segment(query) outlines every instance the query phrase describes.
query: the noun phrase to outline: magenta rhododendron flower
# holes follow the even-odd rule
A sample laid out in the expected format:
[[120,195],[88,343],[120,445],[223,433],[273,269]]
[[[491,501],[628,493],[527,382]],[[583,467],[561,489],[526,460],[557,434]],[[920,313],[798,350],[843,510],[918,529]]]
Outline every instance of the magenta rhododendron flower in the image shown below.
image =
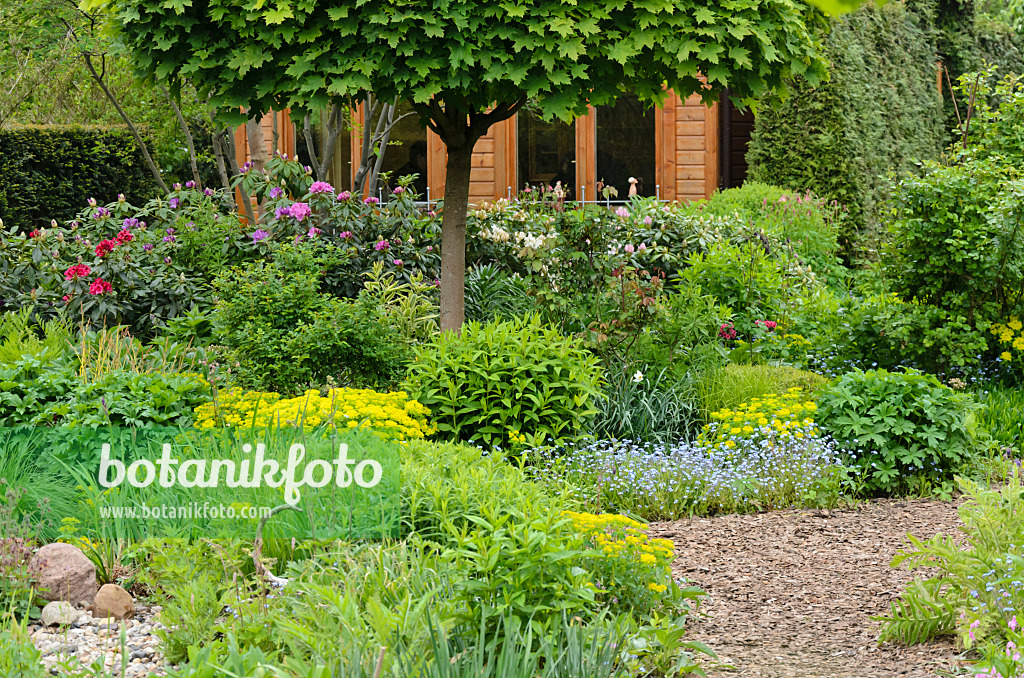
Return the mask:
[[308,192],[312,194],[333,193],[335,189],[329,183],[321,181],[315,181],[311,186]]
[[126,218],[123,222],[124,229],[130,229],[138,227],[140,223],[138,219],[134,218]]
[[197,184],[194,180],[190,180],[185,183],[185,187],[191,189],[195,188]]
[[300,222],[306,217],[309,216],[312,212],[311,208],[306,203],[296,202],[290,208],[290,215]]
[[371,196],[372,197],[365,198],[364,203],[369,205],[373,204],[377,204],[380,202],[379,198]]
[[111,252],[120,244],[115,240],[104,239],[96,246],[95,251],[96,256],[102,257]]
[[112,287],[110,283],[99,278],[96,278],[89,287],[90,294],[95,295],[103,294],[107,292],[111,291]]
[[352,194],[348,191],[343,191],[337,195],[337,201],[346,201],[352,198]]
[[278,220],[285,218],[286,216],[290,216],[290,207],[279,207],[275,209],[275,218],[280,219]]
[[374,249],[377,251],[384,251],[389,250],[390,244],[388,240],[384,239],[384,240],[377,241],[374,245]]
[[88,276],[91,272],[91,268],[87,265],[83,264],[78,264],[68,268],[65,272],[65,280],[72,280],[76,278]]
[[150,243],[147,243],[143,245],[144,252],[145,251],[151,251],[154,247],[154,245]]
[[270,192],[270,198],[275,199],[282,197],[283,193],[283,189],[279,186],[274,186]]
[[252,233],[252,238],[254,243],[259,242],[269,237],[270,234],[264,230],[258,229]]
[[399,266],[403,266],[403,261],[400,259],[394,259],[393,262],[394,265]]
[[170,198],[169,201],[169,207],[172,209],[176,209],[178,208],[180,204],[180,200],[177,198]]
[[98,220],[110,217],[110,212],[108,208],[104,207],[99,207],[93,215],[93,218]]
[[310,227],[309,231],[307,232],[307,236],[310,237],[314,237],[320,234],[321,233],[321,229],[314,227]]
[[405,192],[405,188],[401,186],[397,186],[393,191],[393,195],[400,195]]
[[339,234],[339,237],[343,239],[349,239],[353,238],[353,233],[350,231],[344,231]]

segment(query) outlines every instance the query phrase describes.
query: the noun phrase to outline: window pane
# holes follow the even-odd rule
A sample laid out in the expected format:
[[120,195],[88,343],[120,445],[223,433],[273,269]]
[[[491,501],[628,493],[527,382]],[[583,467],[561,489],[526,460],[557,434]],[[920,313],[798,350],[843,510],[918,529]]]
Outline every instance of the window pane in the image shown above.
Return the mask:
[[517,191],[527,186],[554,186],[560,181],[568,199],[575,199],[576,167],[576,146],[574,125],[559,121],[551,122],[545,121],[526,111],[521,111],[517,116],[518,176]]
[[622,95],[611,105],[600,106],[596,110],[596,167],[598,183],[618,189],[618,199],[626,199],[630,190],[629,177],[637,179],[637,193],[642,196],[656,196],[655,155],[655,126],[653,109],[645,110],[635,95]]
[[393,126],[382,164],[381,172],[391,172],[391,186],[397,185],[399,177],[414,174],[418,175],[412,185],[421,198],[425,200],[428,185],[427,170],[428,151],[426,130],[420,125],[419,118],[408,101],[402,101],[395,111],[395,120],[406,115]]

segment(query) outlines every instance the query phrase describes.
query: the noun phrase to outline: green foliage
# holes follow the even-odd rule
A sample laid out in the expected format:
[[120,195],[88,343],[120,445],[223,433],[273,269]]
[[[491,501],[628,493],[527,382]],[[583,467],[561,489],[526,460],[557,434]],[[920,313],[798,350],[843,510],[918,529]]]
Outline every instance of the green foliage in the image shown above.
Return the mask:
[[[926,566],[933,575],[924,581],[913,581],[898,601],[893,601],[889,614],[878,618],[883,622],[880,640],[892,639],[909,644],[921,643],[935,635],[957,633],[967,648],[978,647],[987,661],[1003,656],[1007,639],[1019,641],[1016,618],[1024,598],[1019,583],[1024,564],[1020,551],[1024,530],[1024,523],[1021,519],[1023,496],[1019,470],[1015,470],[1004,486],[994,489],[961,478],[958,486],[967,498],[957,509],[962,522],[961,535],[938,534],[926,539],[910,534],[910,546],[896,554],[892,562],[893,567],[905,566],[912,571]],[[1016,675],[1008,672],[1000,675]]]
[[362,296],[357,301],[342,300],[321,292],[319,271],[288,271],[284,264],[272,261],[226,271],[214,283],[220,299],[214,315],[214,333],[217,341],[230,349],[230,361],[237,364],[236,377],[240,385],[261,390],[295,394],[311,384],[324,384],[329,376],[344,385],[386,387],[394,383],[402,373],[408,349],[399,329],[386,320],[388,312],[371,296]]
[[[177,88],[187,79],[225,113],[240,105],[257,110],[279,109],[286,103],[298,117],[309,107],[320,108],[331,98],[360,97],[370,90],[384,99],[412,98],[425,122],[441,123],[440,109],[430,110],[423,106],[433,98],[478,115],[497,104],[499,109],[530,97],[548,117],[585,113],[587,104],[598,105],[618,96],[621,83],[629,83],[644,100],[661,100],[665,83],[683,97],[698,91],[710,102],[727,83],[738,98],[748,100],[785,86],[785,78],[799,74],[816,81],[824,72],[806,23],[812,17],[806,8],[793,0],[747,0],[727,7],[693,0],[678,0],[658,6],[634,1],[615,7],[595,2],[583,8],[552,2],[529,6],[464,2],[441,11],[429,4],[407,6],[398,22],[389,2],[363,4],[359,12],[289,2],[255,8],[238,0],[220,0],[204,7],[168,6],[156,0],[125,0],[113,3],[123,38],[134,55],[140,75],[168,80]],[[364,70],[352,71],[351,63],[367,64]],[[443,138],[456,128],[438,127]],[[315,36],[316,58],[309,49]],[[696,76],[705,73],[707,85]]]
[[521,278],[511,276],[492,264],[483,264],[471,268],[467,271],[465,295],[466,313],[467,321],[487,322],[494,319],[509,320],[524,315],[531,309],[532,305],[526,284]]
[[0,631],[0,671],[5,675],[23,678],[44,678],[48,674],[42,663],[41,654],[35,647],[30,633],[27,628],[27,619],[20,623],[11,619],[5,618],[0,621],[3,625]]
[[979,357],[987,350],[989,343],[985,333],[973,327],[966,317],[937,306],[905,302],[891,296],[872,296],[848,301],[841,356],[845,360],[862,368],[873,366],[889,369],[905,366],[943,374],[977,363]]
[[904,374],[875,370],[865,372],[858,370],[846,374],[817,396],[819,411],[817,421],[852,457],[864,490],[870,493],[894,494],[907,491],[913,482],[929,482],[948,481],[976,457],[978,445],[974,411],[977,407],[968,394],[956,393],[930,376],[910,371]]
[[1005,446],[1012,446],[1019,450],[1024,446],[1024,390],[1017,388],[994,388],[977,395],[981,408],[978,412],[978,422],[992,437],[996,441]]
[[802,195],[782,188],[754,181],[747,181],[740,187],[716,192],[701,207],[703,212],[724,216],[738,216],[769,238],[769,249],[785,250],[802,265],[811,267],[816,271],[827,273],[832,277],[842,278],[843,270],[836,258],[837,240],[845,213],[837,203],[814,197],[810,192]]
[[712,246],[705,254],[693,255],[688,261],[689,266],[682,274],[684,281],[691,286],[714,298],[717,303],[732,310],[736,329],[743,338],[750,338],[755,332],[755,320],[772,320],[779,317],[789,291],[785,268],[781,262],[768,256],[765,246],[751,243],[741,247],[723,243]]
[[947,167],[931,166],[922,177],[906,177],[896,187],[896,217],[892,229],[892,241],[886,273],[891,278],[894,291],[907,300],[915,299],[963,317],[970,326],[985,330],[988,322],[1001,321],[1018,312],[1024,304],[1024,183],[1015,180],[1016,170],[1008,166],[999,167],[978,161],[963,165]]
[[670,443],[693,438],[699,430],[701,420],[693,377],[676,380],[664,369],[659,372],[649,369],[646,374],[638,370],[635,374],[621,373],[610,376],[608,385],[601,397],[594,402],[598,411],[588,428],[591,435],[600,440],[625,440]]
[[467,324],[460,333],[444,333],[421,347],[410,367],[406,388],[413,398],[431,409],[433,422],[444,437],[481,444],[488,449],[499,446],[505,450],[512,439],[542,442],[549,438],[558,440],[578,434],[585,422],[594,412],[593,403],[601,376],[596,360],[573,340],[542,324],[539,317],[535,315],[511,321]]
[[114,128],[55,127],[25,127],[0,131],[0,217],[9,229],[26,231],[48,225],[51,219],[63,221],[73,218],[84,198],[93,198],[103,203],[115,200],[120,192],[131,201],[145,200],[153,191],[154,181],[147,169],[134,139],[127,130]]
[[828,201],[835,200],[849,209],[850,219],[842,234],[842,244],[849,254],[852,245],[869,246],[878,239],[875,231],[888,190],[885,174],[891,167],[899,171],[912,170],[914,161],[936,157],[945,143],[943,110],[936,86],[935,45],[927,23],[908,3],[890,2],[880,6],[868,5],[835,21],[825,41],[825,52],[830,65],[830,81],[816,87],[797,82],[793,96],[778,106],[759,108],[748,156],[750,180],[779,184],[798,191],[809,190]]

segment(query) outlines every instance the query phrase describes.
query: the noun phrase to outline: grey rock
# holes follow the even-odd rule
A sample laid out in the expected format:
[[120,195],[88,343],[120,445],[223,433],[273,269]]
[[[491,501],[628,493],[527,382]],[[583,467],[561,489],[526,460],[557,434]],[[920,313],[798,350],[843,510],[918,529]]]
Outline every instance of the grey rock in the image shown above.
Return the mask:
[[41,621],[44,626],[69,626],[77,621],[79,613],[70,603],[63,601],[56,601],[48,603],[42,610],[41,615]]

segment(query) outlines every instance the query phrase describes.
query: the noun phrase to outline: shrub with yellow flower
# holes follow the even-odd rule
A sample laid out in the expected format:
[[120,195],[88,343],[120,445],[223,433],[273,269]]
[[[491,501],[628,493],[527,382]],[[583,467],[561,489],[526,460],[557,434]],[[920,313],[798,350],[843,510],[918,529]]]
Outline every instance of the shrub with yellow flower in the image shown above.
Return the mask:
[[589,560],[588,564],[604,595],[616,607],[647,612],[679,600],[680,589],[672,578],[670,565],[674,557],[674,543],[670,540],[650,537],[644,531],[647,526],[626,516],[615,514],[596,514],[567,511],[563,513],[571,518],[573,526],[583,540],[597,555]]
[[735,449],[738,443],[753,439],[802,437],[818,434],[814,424],[814,414],[818,408],[799,386],[782,393],[752,398],[740,404],[734,409],[725,408],[711,413],[712,422],[704,427],[699,440],[718,449]]
[[996,336],[1002,350],[1000,357],[1001,361],[1024,363],[1024,323],[1016,316],[1012,316],[1005,324],[994,324],[990,331]]
[[220,393],[214,402],[196,408],[195,427],[210,428],[222,426],[264,428],[271,426],[314,428],[325,426],[340,428],[364,428],[387,440],[402,440],[423,438],[435,432],[428,420],[429,410],[403,392],[379,393],[368,389],[332,388],[323,393],[312,389],[299,397],[284,399],[274,392],[244,391],[238,387]]

